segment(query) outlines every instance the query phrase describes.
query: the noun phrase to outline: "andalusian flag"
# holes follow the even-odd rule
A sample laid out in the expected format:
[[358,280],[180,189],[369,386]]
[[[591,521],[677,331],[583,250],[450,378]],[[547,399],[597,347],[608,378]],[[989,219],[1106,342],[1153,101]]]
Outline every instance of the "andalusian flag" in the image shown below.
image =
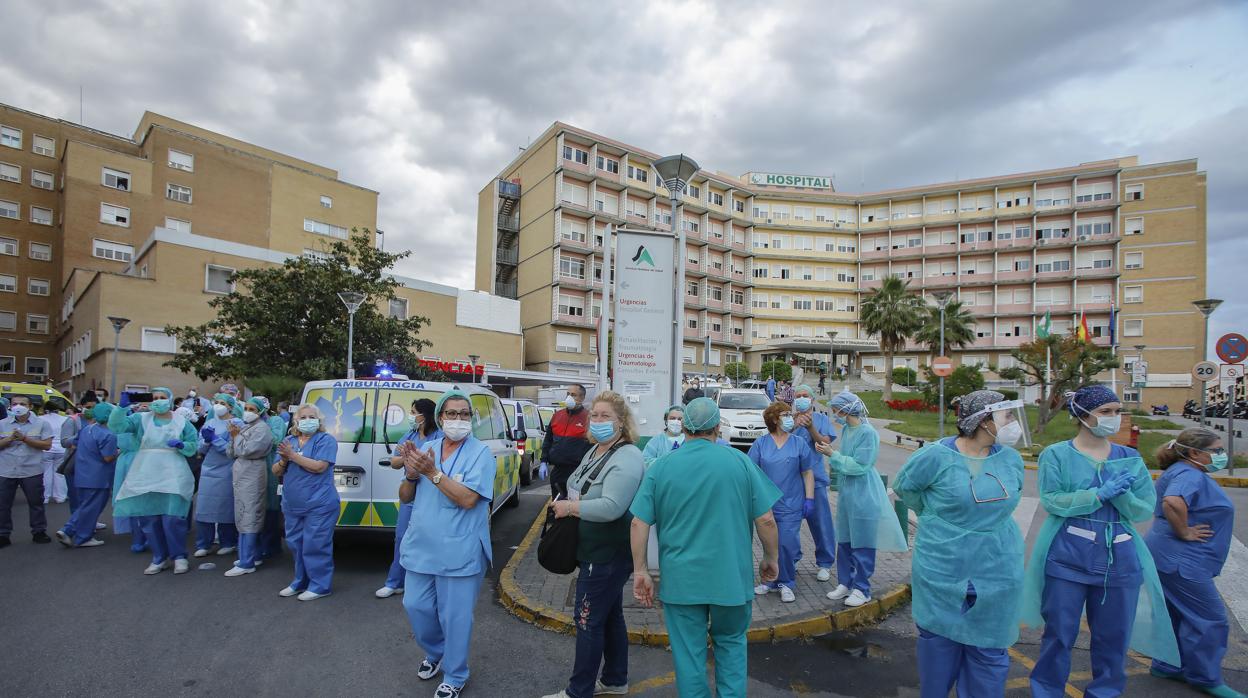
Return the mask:
[[1048,338],[1051,333],[1051,313],[1047,310],[1043,321],[1041,324],[1037,325],[1035,333],[1037,338],[1042,339]]
[[1077,338],[1084,342],[1090,342],[1090,334],[1086,319],[1085,313],[1081,310],[1079,326],[1076,333]]

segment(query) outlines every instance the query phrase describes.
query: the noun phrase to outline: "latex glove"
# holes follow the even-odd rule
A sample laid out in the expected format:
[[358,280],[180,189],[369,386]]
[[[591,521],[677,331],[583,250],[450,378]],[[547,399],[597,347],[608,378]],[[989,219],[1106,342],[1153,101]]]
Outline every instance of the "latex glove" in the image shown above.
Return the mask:
[[539,466],[539,479],[547,479],[549,472],[548,463],[542,462]]
[[1124,493],[1129,489],[1135,477],[1131,473],[1123,472],[1111,477],[1108,481],[1104,482],[1096,492],[1098,499],[1103,502],[1107,502]]
[[206,426],[201,430],[200,434],[203,440],[210,443],[215,440],[216,433],[214,429],[210,426]]
[[802,507],[802,512],[803,518],[809,517],[814,512],[815,502],[814,498],[808,498],[804,500]]
[[185,444],[182,440],[178,439],[170,439],[166,445],[171,448],[179,450],[183,448]]

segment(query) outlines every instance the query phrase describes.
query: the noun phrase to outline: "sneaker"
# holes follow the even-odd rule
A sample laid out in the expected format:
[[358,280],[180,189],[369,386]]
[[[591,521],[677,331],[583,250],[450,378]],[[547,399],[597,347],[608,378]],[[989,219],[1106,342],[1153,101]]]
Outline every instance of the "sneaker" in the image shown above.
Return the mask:
[[292,586],[287,586],[279,592],[279,596],[284,597],[293,597],[303,592],[297,589]]
[[0,548],[8,547],[11,543],[10,537],[6,535],[7,536],[0,536]]
[[298,595],[298,600],[303,601],[312,601],[329,595],[330,592],[323,593],[318,593],[307,590]]
[[184,558],[174,560],[174,574],[183,574],[189,571],[189,562]]
[[1220,684],[1216,686],[1198,686],[1197,688],[1207,694],[1220,698],[1245,698],[1245,694],[1235,690],[1225,684]]
[[255,568],[241,568],[236,565],[224,573],[224,576],[231,577],[241,576],[247,574],[255,573]]
[[843,602],[845,606],[852,607],[858,607],[863,605],[871,599],[859,590],[855,589],[850,594]]
[[420,680],[428,680],[433,678],[440,672],[440,661],[436,664],[432,663],[426,658],[421,664],[418,669],[417,675]]
[[66,498],[55,498],[54,501],[57,504],[62,504],[66,502]]
[[794,592],[786,586],[779,586],[780,591],[781,601],[784,603],[790,603],[795,601],[796,599]]
[[818,581],[823,582],[830,581],[831,577],[831,573],[830,569],[826,568],[819,568],[816,576]]
[[611,686],[604,684],[601,680],[597,680],[595,686],[594,691],[594,695],[627,695],[629,688],[627,683],[621,686]]
[[760,596],[765,595],[769,593],[775,589],[768,583],[764,583],[759,585],[754,588],[754,593]]
[[199,558],[205,557],[209,555],[209,550],[201,548],[194,551],[193,556]]
[[92,538],[87,541],[77,545],[76,547],[83,548],[100,546],[105,544],[104,541],[97,538]]
[[459,698],[460,694],[463,689],[463,686],[458,687],[443,683],[438,686],[438,687],[434,694],[435,698]]
[[72,541],[68,534],[63,530],[59,530],[54,533],[56,538],[63,546],[68,547],[72,547],[73,545]]
[[[254,566],[257,567],[264,565],[264,560],[260,559],[256,559],[254,562]],[[235,560],[232,564],[237,568],[240,564],[240,560]]]
[[143,572],[144,575],[154,575],[170,567],[170,562],[167,560],[160,563],[152,563]]
[[[544,696],[541,698],[570,698],[566,691],[567,690],[561,690],[556,693]],[[597,691],[595,689],[595,695],[597,695]]]
[[103,530],[107,528],[106,524],[105,524],[101,522],[97,522],[95,525],[95,530]]
[[227,546],[229,547],[224,547],[217,550],[216,555],[221,556],[229,555],[233,553],[237,550],[236,546]]
[[850,590],[847,586],[840,584],[832,591],[827,594],[827,598],[834,601],[841,600],[850,595]]
[[388,598],[396,594],[403,594],[403,588],[394,588],[387,586],[383,586],[375,591],[375,597],[381,599]]
[[49,544],[53,540],[47,535],[45,531],[40,531],[33,533],[32,538],[33,543],[38,544]]

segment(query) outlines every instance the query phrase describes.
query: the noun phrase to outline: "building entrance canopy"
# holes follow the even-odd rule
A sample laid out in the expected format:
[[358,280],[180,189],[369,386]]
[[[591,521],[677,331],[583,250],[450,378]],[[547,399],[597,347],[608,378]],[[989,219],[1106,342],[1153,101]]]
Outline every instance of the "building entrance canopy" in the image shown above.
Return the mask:
[[880,352],[879,341],[867,339],[843,338],[838,336],[834,341],[824,338],[788,337],[772,339],[763,344],[752,345],[749,351],[761,351],[768,352],[777,351],[826,353],[831,349],[839,353]]

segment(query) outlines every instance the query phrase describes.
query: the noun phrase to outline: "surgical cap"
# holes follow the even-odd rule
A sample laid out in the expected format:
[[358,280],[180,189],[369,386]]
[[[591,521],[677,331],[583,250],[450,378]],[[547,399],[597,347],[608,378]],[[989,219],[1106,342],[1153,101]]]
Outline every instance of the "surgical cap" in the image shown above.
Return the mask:
[[833,397],[829,403],[829,408],[835,411],[839,411],[849,415],[858,416],[863,416],[866,412],[866,407],[862,400],[855,394],[846,389]]
[[794,388],[794,394],[804,391],[813,397],[816,393],[810,386],[805,384],[801,384]]
[[1092,384],[1081,388],[1069,395],[1069,401],[1067,407],[1070,414],[1076,418],[1081,417],[1079,413],[1088,414],[1103,405],[1120,401],[1119,397],[1109,388],[1100,384]]
[[154,400],[157,393],[164,393],[167,399],[172,399],[173,393],[169,388],[163,387],[156,387],[151,390]]
[[982,413],[983,409],[990,405],[1003,401],[1005,397],[1002,393],[990,390],[978,390],[961,397],[957,406],[957,427],[962,434],[973,434],[982,421],[988,417],[990,413]]
[[109,417],[114,409],[114,406],[108,403],[100,402],[95,405],[91,411],[91,416],[97,423],[104,424],[108,421]]
[[264,414],[268,409],[268,405],[266,400],[259,396],[254,396],[246,401],[246,402],[257,408],[257,409],[260,414]]
[[675,404],[670,406],[666,409],[664,413],[665,417],[673,411],[678,411],[683,415],[685,412],[685,406],[679,404]]
[[238,387],[231,383],[227,383],[222,385],[219,390],[220,393],[225,393],[235,395],[239,392]]
[[262,407],[261,411],[266,412],[270,409],[271,405],[270,400],[266,396],[260,395],[254,395],[252,399],[259,400]]
[[436,422],[440,428],[442,424],[441,414],[445,403],[451,399],[460,399],[468,401],[471,409],[471,403],[468,396],[457,388],[452,388],[441,395],[437,401],[434,412]]
[[699,397],[689,402],[684,408],[683,426],[691,433],[705,432],[714,428],[720,424],[720,413],[718,405],[714,400],[704,397]]
[[226,393],[219,393],[213,396],[213,401],[220,401],[225,403],[229,408],[231,414],[236,417],[241,418],[242,414],[242,409],[238,402],[233,396]]

